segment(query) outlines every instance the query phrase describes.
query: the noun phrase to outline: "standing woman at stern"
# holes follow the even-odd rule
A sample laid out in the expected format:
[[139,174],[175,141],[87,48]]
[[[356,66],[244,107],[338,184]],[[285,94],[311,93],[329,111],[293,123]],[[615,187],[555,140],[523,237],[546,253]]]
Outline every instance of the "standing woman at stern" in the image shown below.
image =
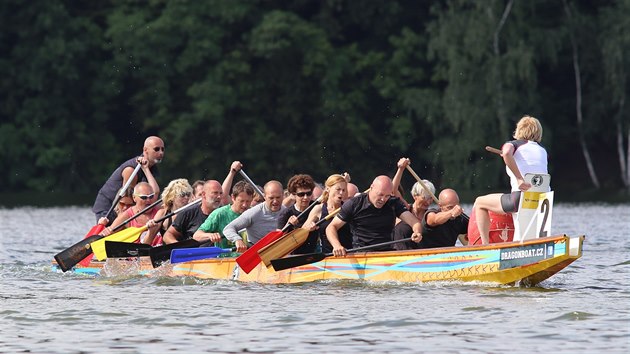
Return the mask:
[[476,220],[480,235],[483,244],[489,244],[489,232],[490,224],[489,211],[496,213],[513,213],[518,211],[520,197],[521,193],[530,189],[532,185],[524,181],[524,177],[527,173],[548,174],[548,163],[547,152],[540,144],[542,138],[543,130],[539,120],[526,114],[519,121],[514,132],[514,140],[504,143],[502,147],[502,156],[506,166],[506,172],[510,178],[511,188],[511,193],[502,194],[498,193],[481,196],[476,199],[474,206]]

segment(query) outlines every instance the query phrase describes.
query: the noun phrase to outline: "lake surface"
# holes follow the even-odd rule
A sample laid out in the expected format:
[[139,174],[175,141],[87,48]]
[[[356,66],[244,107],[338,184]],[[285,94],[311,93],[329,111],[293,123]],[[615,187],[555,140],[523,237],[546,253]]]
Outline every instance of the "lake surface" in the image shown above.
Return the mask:
[[187,278],[102,277],[97,278],[52,272],[50,265],[53,255],[81,239],[95,220],[87,207],[0,209],[0,352],[66,353],[95,352],[140,353],[167,352],[197,353],[210,352],[313,353],[347,352],[402,353],[433,352],[444,353],[553,352],[576,353],[629,353],[630,346],[630,205],[580,204],[559,204],[554,207],[552,232],[572,235],[585,234],[584,256],[563,271],[533,288],[517,288],[485,284],[441,283],[407,284],[342,281],[319,282],[297,285],[266,285]]

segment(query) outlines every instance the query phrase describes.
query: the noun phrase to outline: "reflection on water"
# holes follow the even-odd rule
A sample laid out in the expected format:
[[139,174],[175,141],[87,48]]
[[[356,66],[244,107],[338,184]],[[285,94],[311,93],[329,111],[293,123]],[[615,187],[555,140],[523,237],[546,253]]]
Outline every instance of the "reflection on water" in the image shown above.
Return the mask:
[[535,288],[517,288],[492,284],[449,282],[419,284],[375,283],[352,281],[324,281],[306,284],[270,285],[190,278],[146,277],[116,273],[115,264],[111,265],[114,276],[97,278],[50,272],[50,262],[54,254],[77,241],[92,225],[93,217],[85,207],[0,209],[0,271],[1,291],[0,352],[147,352],[368,352],[504,352],[627,352],[630,348],[630,251],[627,239],[630,223],[629,205],[570,204],[555,206],[553,230],[573,235],[586,234],[584,257]]

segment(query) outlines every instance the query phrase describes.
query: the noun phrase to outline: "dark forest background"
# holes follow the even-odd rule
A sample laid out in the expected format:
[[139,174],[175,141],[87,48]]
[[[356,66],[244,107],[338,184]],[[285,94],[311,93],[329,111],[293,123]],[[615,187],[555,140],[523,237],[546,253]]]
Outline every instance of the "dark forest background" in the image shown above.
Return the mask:
[[[394,174],[398,157],[409,157],[416,172],[441,188],[452,187],[470,196],[509,188],[502,159],[483,150],[486,145],[498,147],[512,135],[515,123],[524,113],[540,118],[544,128],[543,144],[550,152],[550,168],[557,201],[577,198],[629,200],[630,121],[627,100],[630,65],[630,0],[497,0],[475,1],[366,0],[216,1],[138,1],[2,0],[0,8],[0,193],[56,193],[59,202],[72,193],[93,196],[118,164],[141,151],[144,138],[159,134],[166,142],[166,157],[161,166],[161,186],[173,178],[223,179],[232,160],[241,160],[248,175],[259,184],[273,178],[285,182],[293,173],[309,173],[322,183],[329,174],[348,171],[363,190],[377,174]],[[402,183],[408,190],[414,180],[407,175]]]

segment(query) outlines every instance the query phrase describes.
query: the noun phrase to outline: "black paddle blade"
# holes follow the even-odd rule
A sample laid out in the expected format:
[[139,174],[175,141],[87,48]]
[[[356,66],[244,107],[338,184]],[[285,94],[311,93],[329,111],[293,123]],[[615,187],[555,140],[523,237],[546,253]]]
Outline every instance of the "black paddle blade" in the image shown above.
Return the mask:
[[90,255],[92,252],[90,245],[93,241],[94,242],[104,237],[100,235],[92,235],[87,237],[59,253],[54,256],[57,263],[62,271],[65,272],[73,267],[86,257]]
[[156,268],[166,261],[170,259],[172,249],[183,248],[192,248],[197,247],[201,244],[199,242],[193,239],[187,239],[185,240],[170,244],[151,248],[149,251],[149,256],[150,256],[153,267]]
[[298,255],[292,256],[271,260],[271,263],[275,271],[279,271],[291,268],[309,264],[319,262],[331,254],[319,253],[310,253],[312,254]]
[[121,258],[130,257],[149,256],[149,250],[152,248],[151,245],[138,243],[133,243],[113,241],[105,241],[105,247],[106,253],[108,258]]

